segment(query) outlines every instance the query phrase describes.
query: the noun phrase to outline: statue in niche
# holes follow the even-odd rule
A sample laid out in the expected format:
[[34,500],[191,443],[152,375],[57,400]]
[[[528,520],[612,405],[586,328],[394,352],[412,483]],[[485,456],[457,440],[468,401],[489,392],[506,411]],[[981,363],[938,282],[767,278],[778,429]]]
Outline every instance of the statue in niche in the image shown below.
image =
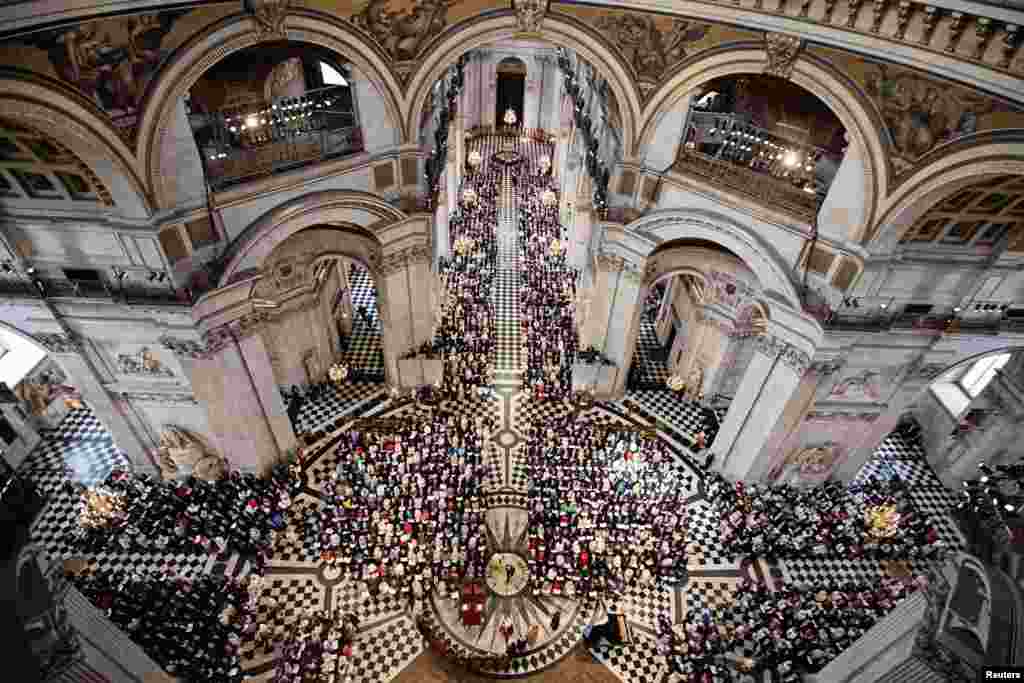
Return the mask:
[[874,401],[881,400],[881,386],[882,374],[875,370],[865,370],[857,374],[847,377],[835,385],[829,394],[831,398],[845,398],[854,399],[858,396]]
[[173,480],[190,474],[203,481],[215,481],[223,477],[227,471],[227,462],[205,444],[198,436],[180,427],[166,426],[160,437],[159,460],[163,480]]

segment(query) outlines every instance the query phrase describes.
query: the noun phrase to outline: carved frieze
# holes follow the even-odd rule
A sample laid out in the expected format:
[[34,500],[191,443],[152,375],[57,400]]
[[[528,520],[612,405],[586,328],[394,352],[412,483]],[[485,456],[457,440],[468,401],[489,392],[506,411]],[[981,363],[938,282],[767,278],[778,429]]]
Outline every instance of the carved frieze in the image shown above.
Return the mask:
[[196,359],[206,357],[208,353],[206,346],[199,342],[191,340],[180,340],[165,334],[159,338],[160,345],[169,350],[177,356]]
[[710,29],[710,25],[684,20],[674,20],[664,27],[653,14],[624,12],[603,14],[597,21],[597,27],[609,41],[620,50],[639,78],[641,85],[656,83],[671,69],[688,56],[688,46],[703,39]]
[[767,57],[764,73],[782,78],[789,79],[795,64],[804,46],[804,41],[798,37],[769,31],[765,36],[765,49]]
[[842,420],[854,421],[873,422],[879,418],[880,413],[861,412],[857,413],[836,411],[812,411],[807,413],[805,420],[816,421],[822,421],[826,422]]
[[136,353],[126,353],[117,355],[117,369],[120,374],[150,377],[159,377],[170,378],[175,376],[173,371],[167,367],[155,355],[149,347],[144,347]]
[[754,337],[754,348],[757,352],[770,358],[778,357],[781,362],[801,375],[807,370],[811,361],[809,354],[786,342],[768,334],[761,334]]
[[32,335],[33,339],[46,349],[49,353],[81,353],[83,346],[83,341],[72,334],[50,333],[39,333]]
[[416,0],[395,11],[388,9],[389,0],[369,0],[362,10],[350,18],[351,22],[371,35],[387,52],[395,60],[406,61],[415,59],[426,44],[434,37],[442,33],[448,23],[448,10],[451,4],[448,0]]
[[842,361],[834,360],[818,360],[812,362],[809,367],[810,370],[821,376],[830,376],[836,373],[843,365]]
[[163,405],[199,405],[198,401],[192,394],[171,394],[140,392],[121,392],[120,396],[122,400],[150,403],[155,403]]
[[614,273],[621,272],[626,266],[626,259],[620,256],[612,254],[601,253],[597,257],[597,262],[600,269],[605,271]]
[[409,266],[430,262],[431,253],[428,245],[424,244],[409,247],[384,255],[376,267],[376,272],[385,277],[389,276],[402,270]]

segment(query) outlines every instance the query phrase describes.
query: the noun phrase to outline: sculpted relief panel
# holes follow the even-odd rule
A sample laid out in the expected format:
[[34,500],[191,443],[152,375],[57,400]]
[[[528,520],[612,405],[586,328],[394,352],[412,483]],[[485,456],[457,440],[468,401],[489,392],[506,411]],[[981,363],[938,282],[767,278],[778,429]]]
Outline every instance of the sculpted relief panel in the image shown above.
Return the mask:
[[988,130],[1024,127],[1024,109],[971,89],[932,77],[912,69],[869,61],[838,50],[816,47],[811,51],[831,62],[852,79],[875,105],[883,118],[894,146],[893,160],[896,171],[908,170],[918,159],[938,146],[969,134]]
[[60,80],[74,88],[108,115],[125,140],[133,139],[146,89],[169,54],[206,24],[220,16],[231,13],[235,9],[222,6],[192,11],[179,9],[147,14],[106,18],[34,33],[0,44],[0,64],[8,64]]

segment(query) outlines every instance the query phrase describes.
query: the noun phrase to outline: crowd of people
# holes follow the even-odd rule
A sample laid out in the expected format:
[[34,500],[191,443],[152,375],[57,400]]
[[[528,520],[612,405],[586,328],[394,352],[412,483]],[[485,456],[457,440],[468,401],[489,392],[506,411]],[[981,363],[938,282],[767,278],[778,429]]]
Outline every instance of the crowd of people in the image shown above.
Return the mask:
[[339,464],[326,488],[327,502],[306,520],[307,533],[313,534],[323,562],[361,583],[370,596],[401,596],[414,601],[446,583],[485,576],[486,538],[481,484],[488,475],[482,452],[494,425],[492,416],[480,415],[475,422],[439,411],[418,421],[411,419],[396,426],[384,425],[377,431],[351,431],[339,447]]
[[[885,579],[874,585],[811,586],[779,585],[773,592],[766,584],[741,580],[732,606],[715,609],[706,607],[689,610],[684,622],[673,625],[667,615],[659,615],[657,623],[657,651],[668,660],[671,671],[682,676],[682,683],[752,683],[770,680],[780,683],[798,683],[807,674],[816,673],[853,643],[900,602],[927,583],[923,576],[900,579]],[[741,654],[733,667],[726,656]]]
[[301,618],[281,647],[281,655],[276,665],[272,683],[316,683],[324,681],[340,682],[348,668],[353,652],[353,645],[358,627],[358,620],[355,615],[323,611]]
[[722,542],[738,556],[788,557],[908,559],[940,558],[950,549],[926,518],[918,513],[908,493],[900,482],[871,480],[849,486],[832,481],[820,487],[800,489],[787,484],[776,486],[727,482],[718,474],[708,485],[708,494],[721,520]]
[[243,640],[253,637],[257,627],[254,596],[259,592],[250,590],[246,582],[223,577],[206,576],[192,580],[161,573],[145,574],[103,570],[95,572],[85,570],[67,577],[73,585],[168,673],[180,680],[192,683],[239,683],[244,680],[239,655]]
[[225,556],[235,553],[266,559],[276,531],[285,527],[293,495],[298,493],[300,482],[288,466],[282,463],[266,478],[234,472],[214,483],[194,478],[171,482],[159,480],[147,474],[138,475],[118,470],[113,471],[102,486],[82,493],[80,520],[73,542],[78,550],[88,552],[168,552]]
[[579,342],[574,313],[578,272],[567,264],[567,241],[560,221],[558,201],[545,206],[544,193],[549,190],[557,200],[557,191],[549,170],[539,165],[538,150],[550,150],[547,146],[532,144],[525,147],[535,154],[528,153],[525,159],[526,171],[517,183],[519,274],[522,287],[520,299],[521,322],[527,359],[525,383],[532,391],[535,398],[561,400],[572,393],[572,368]]
[[637,584],[673,583],[685,577],[687,526],[684,502],[691,489],[689,472],[674,462],[663,443],[651,434],[604,426],[595,422],[568,418],[561,422],[531,425],[526,453],[530,479],[529,542],[532,585],[535,591],[572,597],[621,592]]

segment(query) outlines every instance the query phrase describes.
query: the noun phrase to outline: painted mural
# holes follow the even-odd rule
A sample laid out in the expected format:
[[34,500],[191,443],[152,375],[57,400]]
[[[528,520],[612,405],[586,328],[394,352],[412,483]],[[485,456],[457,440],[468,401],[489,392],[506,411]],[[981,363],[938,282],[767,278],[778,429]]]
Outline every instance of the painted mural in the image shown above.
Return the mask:
[[208,23],[237,10],[237,6],[219,6],[193,10],[172,10],[156,13],[106,18],[39,32],[0,44],[0,63],[59,79],[74,87],[109,116],[112,122],[126,140],[133,138],[146,89],[170,53]]
[[916,70],[874,62],[836,50],[815,47],[812,52],[829,60],[856,82],[877,107],[884,120],[894,147],[893,162],[898,171],[908,169],[922,156],[938,146],[976,132],[1004,128],[1024,128],[1024,110],[980,92],[924,75]]
[[742,40],[762,40],[760,33],[730,27],[642,12],[616,11],[573,4],[553,2],[550,7],[552,11],[572,16],[597,29],[609,44],[618,50],[637,76],[640,89],[645,95],[683,61],[701,51],[728,42]]

